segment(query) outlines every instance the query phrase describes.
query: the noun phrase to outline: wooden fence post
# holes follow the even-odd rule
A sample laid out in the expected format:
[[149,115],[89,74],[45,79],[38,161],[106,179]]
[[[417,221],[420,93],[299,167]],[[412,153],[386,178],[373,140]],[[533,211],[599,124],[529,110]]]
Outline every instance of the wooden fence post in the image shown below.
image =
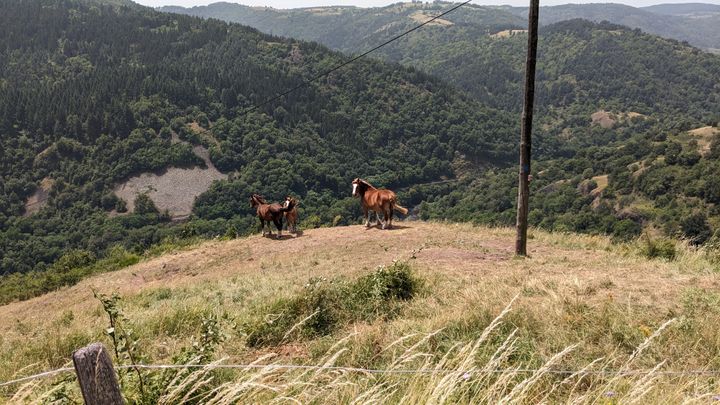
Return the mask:
[[124,402],[112,362],[107,350],[103,344],[99,343],[94,343],[78,350],[73,353],[73,361],[76,373],[83,397],[86,405],[122,405]]

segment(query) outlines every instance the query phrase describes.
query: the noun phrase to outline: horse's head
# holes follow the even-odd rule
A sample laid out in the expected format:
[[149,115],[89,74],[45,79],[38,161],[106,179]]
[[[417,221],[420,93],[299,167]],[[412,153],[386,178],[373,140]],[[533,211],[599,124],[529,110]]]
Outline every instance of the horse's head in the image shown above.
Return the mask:
[[375,187],[365,180],[360,178],[355,178],[352,182],[352,193],[353,197],[356,197],[362,195],[369,189],[375,189]]
[[284,208],[288,208],[292,203],[292,206],[296,206],[297,204],[297,200],[291,196],[287,196],[283,205]]
[[250,205],[251,207],[255,207],[261,204],[264,204],[265,202],[263,197],[257,194],[252,194],[250,198]]
[[355,197],[359,196],[359,195],[361,191],[362,179],[358,178],[355,178],[352,182],[352,196]]

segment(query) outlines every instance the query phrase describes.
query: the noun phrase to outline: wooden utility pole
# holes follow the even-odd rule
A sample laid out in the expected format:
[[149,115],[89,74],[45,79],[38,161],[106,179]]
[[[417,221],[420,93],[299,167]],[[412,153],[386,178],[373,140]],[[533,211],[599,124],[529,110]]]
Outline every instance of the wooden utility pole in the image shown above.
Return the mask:
[[94,343],[84,348],[80,349],[73,353],[73,360],[76,373],[83,397],[86,405],[123,405],[124,401],[122,396],[111,360],[106,348],[100,343]]
[[516,247],[515,251],[517,255],[527,256],[527,239],[529,196],[529,178],[531,166],[531,141],[534,101],[536,61],[537,54],[539,7],[539,0],[531,0],[529,10],[529,20],[524,99],[524,103],[521,121],[519,183],[517,205],[517,219],[516,223],[517,229]]

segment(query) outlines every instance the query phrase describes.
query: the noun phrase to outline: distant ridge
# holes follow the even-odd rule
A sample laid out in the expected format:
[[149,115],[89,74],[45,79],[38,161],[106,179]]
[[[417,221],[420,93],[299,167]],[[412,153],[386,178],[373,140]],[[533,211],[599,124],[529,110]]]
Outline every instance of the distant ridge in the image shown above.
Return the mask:
[[[676,4],[665,4],[639,8],[621,4],[610,3],[606,4],[592,3],[594,4],[571,4],[543,7],[540,14],[541,24],[545,25],[576,18],[580,18],[598,22],[604,21],[627,26],[631,28],[638,28],[648,33],[671,39],[686,41],[690,44],[708,51],[720,47],[720,6],[716,5],[700,3]],[[510,8],[512,12],[519,16],[526,14],[526,8]]]
[[[645,7],[637,7],[614,3],[593,3],[589,4],[571,4],[543,7],[540,16],[543,25],[579,18],[597,22],[605,21],[643,30],[648,33],[689,43],[706,51],[715,52],[720,48],[720,5],[700,3],[675,4],[671,3]],[[207,5],[188,8],[173,6],[158,7],[160,11],[214,18],[246,24],[272,34],[298,37],[308,39],[318,25],[325,27],[325,38],[314,38],[320,42],[334,48],[342,47],[331,38],[347,34],[348,27],[353,25],[356,19],[368,20],[368,10],[399,10],[419,7],[413,3],[401,3],[391,6],[366,9],[350,6],[313,7],[290,9],[276,9],[269,7],[251,7],[235,3],[218,2]],[[476,6],[467,10],[477,9],[492,10],[492,18],[472,21],[477,16],[471,12],[467,21],[484,26],[507,25],[506,30],[523,24],[527,9],[523,7],[497,6]],[[387,25],[368,25],[362,29],[355,24],[353,32],[358,39],[365,37],[377,30],[386,29]],[[295,19],[308,20],[312,21],[312,28],[298,28],[296,24],[285,24]],[[327,19],[332,16],[343,19],[343,24],[334,24]]]
[[720,13],[720,5],[701,3],[690,3],[678,4],[668,3],[666,4],[662,4],[644,7],[642,8],[654,13],[672,15],[678,15],[682,16],[703,14],[712,13]]

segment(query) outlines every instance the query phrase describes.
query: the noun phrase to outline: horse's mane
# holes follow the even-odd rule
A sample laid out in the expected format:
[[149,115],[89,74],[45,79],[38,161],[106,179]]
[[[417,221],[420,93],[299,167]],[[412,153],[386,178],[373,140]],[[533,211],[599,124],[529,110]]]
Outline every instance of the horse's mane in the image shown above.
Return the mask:
[[359,183],[360,182],[366,185],[368,188],[373,189],[378,189],[375,187],[367,181],[363,179],[359,179]]
[[259,203],[263,204],[267,204],[267,203],[264,199],[264,197],[258,194],[252,194],[252,198],[256,199]]

